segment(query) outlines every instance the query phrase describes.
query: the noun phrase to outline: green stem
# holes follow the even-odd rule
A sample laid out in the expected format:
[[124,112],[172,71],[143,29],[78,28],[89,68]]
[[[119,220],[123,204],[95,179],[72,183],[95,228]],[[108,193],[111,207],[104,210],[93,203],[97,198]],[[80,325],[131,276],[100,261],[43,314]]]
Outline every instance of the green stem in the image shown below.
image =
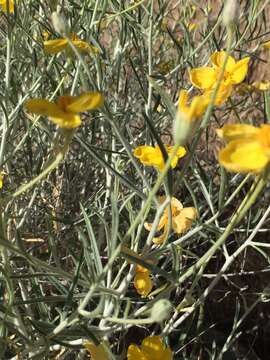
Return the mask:
[[19,196],[23,193],[29,190],[35,185],[43,179],[52,171],[53,171],[64,158],[67,152],[73,135],[73,131],[69,131],[65,133],[65,137],[63,146],[59,148],[58,152],[52,162],[36,177],[26,184],[20,186],[14,193],[7,197],[3,198],[2,203],[6,203],[10,200],[12,200]]
[[242,219],[253,204],[260,193],[263,189],[266,184],[268,175],[268,171],[266,171],[266,174],[262,174],[259,178],[258,181],[254,181],[250,189],[238,209],[232,217],[230,222],[226,228],[224,232],[218,239],[212,247],[199,259],[197,263],[193,265],[179,278],[178,283],[180,284],[182,283],[197,270],[201,268],[206,266],[208,262],[220,247],[226,240],[234,228]]

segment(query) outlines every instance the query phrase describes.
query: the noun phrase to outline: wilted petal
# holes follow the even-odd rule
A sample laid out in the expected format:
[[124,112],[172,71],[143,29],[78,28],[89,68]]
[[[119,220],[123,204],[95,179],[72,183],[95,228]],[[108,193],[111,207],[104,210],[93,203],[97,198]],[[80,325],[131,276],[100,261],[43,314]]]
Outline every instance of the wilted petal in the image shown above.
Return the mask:
[[190,228],[192,226],[192,222],[197,218],[197,213],[196,209],[192,207],[188,207],[183,209],[178,216],[174,217],[173,218],[172,225],[173,229],[177,234],[181,234],[187,232]]
[[71,112],[76,113],[82,112],[94,109],[98,107],[102,106],[104,98],[103,97],[101,93],[97,92],[86,92],[88,93],[84,93],[79,96],[74,97],[74,100],[73,100],[67,105],[66,110]]
[[171,202],[172,214],[176,214],[174,213],[182,211],[183,207],[182,203],[176,198],[174,197],[172,197]]
[[84,343],[84,346],[90,354],[92,360],[109,360],[109,358],[106,353],[102,344],[96,345],[93,343],[88,341]]
[[269,159],[259,142],[246,139],[242,139],[240,140],[235,140],[230,142],[224,149],[219,152],[219,160],[220,164],[230,171],[242,173],[257,173],[262,171],[268,163]]
[[199,68],[191,69],[189,74],[191,83],[196,87],[200,89],[208,89],[212,87],[214,87],[213,86],[217,80],[218,73],[217,72],[214,68],[208,67],[201,67]]

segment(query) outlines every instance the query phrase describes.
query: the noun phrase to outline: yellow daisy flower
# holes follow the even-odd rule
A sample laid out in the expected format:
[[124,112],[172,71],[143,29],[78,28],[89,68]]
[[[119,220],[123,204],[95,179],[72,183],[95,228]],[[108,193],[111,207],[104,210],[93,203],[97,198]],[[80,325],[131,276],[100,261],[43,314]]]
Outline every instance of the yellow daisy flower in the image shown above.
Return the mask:
[[[189,230],[191,226],[193,221],[197,218],[197,212],[194,207],[190,207],[184,208],[182,204],[179,200],[172,196],[171,202],[172,224],[172,229],[176,232],[174,233],[180,234],[184,233]],[[157,227],[157,231],[161,231],[163,228],[163,234],[157,237],[153,237],[153,242],[158,245],[163,243],[166,239],[167,234],[169,225],[169,208],[167,207],[164,212],[160,219],[159,223]],[[144,226],[146,230],[150,231],[153,224],[145,222]],[[161,196],[159,199],[161,204],[165,201],[165,196]]]
[[[164,161],[161,150],[160,150],[159,146],[156,145],[155,147],[143,145],[138,147],[134,150],[134,156],[138,158],[144,166],[153,166],[157,168],[161,171],[163,170],[165,164]],[[171,164],[171,168],[175,168],[177,164],[179,159],[183,157],[186,153],[186,152],[185,148],[180,146],[175,157],[172,159]],[[172,151],[173,147],[165,145],[165,148],[169,156]]]
[[[224,62],[226,54],[226,51],[222,51],[218,52],[214,52],[211,56],[212,67],[201,67],[190,70],[190,80],[194,86],[198,88],[208,92],[208,95],[214,88],[216,84]],[[239,61],[235,61],[235,59],[230,55],[226,64],[225,70],[218,95],[218,99],[217,104],[218,105],[225,101],[230,94],[232,90],[232,86],[241,83],[245,78],[247,74],[248,69],[248,65],[250,58],[246,57]]]
[[[3,12],[7,13],[7,11],[8,1],[6,0],[0,0],[0,5],[2,9]],[[9,13],[12,14],[14,13],[14,2],[13,0],[9,0]]]
[[56,103],[43,99],[33,99],[26,101],[24,105],[27,111],[31,112],[35,114],[45,116],[49,118],[50,120],[61,128],[71,129],[77,127],[81,125],[81,119],[78,113],[94,109],[103,105],[103,97],[100,93],[96,92],[87,92],[77,96],[61,96],[57,99]]
[[99,345],[95,345],[95,344],[89,341],[88,341],[84,343],[84,346],[90,354],[91,356],[91,360],[109,360],[109,358],[105,351],[103,346],[101,342]]
[[[70,49],[67,38],[59,38],[61,39],[50,40],[44,41],[44,52],[47,54],[53,55],[65,50],[69,56],[72,55],[72,49]],[[93,53],[97,53],[99,52],[98,48],[95,47],[91,45],[86,42],[79,39],[76,35],[76,34],[72,33],[70,36],[71,40],[73,44],[79,51],[89,53],[87,52]]]
[[170,348],[165,346],[160,336],[149,336],[144,339],[140,347],[132,343],[128,348],[127,356],[127,360],[173,360],[173,354]]
[[221,129],[217,130],[218,135],[228,141],[228,143],[225,148],[220,151],[218,156],[220,164],[230,171],[242,173],[258,173],[264,170],[264,169],[270,160],[270,125],[261,125],[261,128],[246,124],[227,124]]

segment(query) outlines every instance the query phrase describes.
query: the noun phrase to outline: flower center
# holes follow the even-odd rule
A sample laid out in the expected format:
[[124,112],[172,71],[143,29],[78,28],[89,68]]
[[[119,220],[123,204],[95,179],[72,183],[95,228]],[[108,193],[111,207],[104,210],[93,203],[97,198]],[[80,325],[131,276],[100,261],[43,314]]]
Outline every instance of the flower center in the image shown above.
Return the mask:
[[62,111],[67,112],[69,112],[66,109],[68,105],[72,102],[72,97],[70,96],[60,96],[57,100],[57,102],[56,102],[58,106],[59,106]]

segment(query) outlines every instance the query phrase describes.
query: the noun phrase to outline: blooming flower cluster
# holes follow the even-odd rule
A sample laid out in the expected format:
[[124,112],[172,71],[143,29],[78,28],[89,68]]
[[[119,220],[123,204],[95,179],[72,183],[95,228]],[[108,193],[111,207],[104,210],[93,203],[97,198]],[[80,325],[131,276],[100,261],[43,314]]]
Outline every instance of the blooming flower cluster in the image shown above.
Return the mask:
[[[203,91],[203,93],[192,98],[189,103],[188,92],[184,90],[180,91],[178,106],[178,111],[184,116],[187,121],[197,120],[202,116],[210,102],[212,93],[216,86],[226,58],[226,51],[220,51],[212,54],[211,57],[212,66],[202,67],[191,69],[189,74],[191,83],[197,88]],[[228,60],[227,60],[224,73],[218,90],[215,99],[215,105],[218,106],[222,105],[232,93],[233,86],[241,83],[245,78],[248,70],[249,56],[237,62],[232,56],[228,56]]]
[[[216,52],[211,55],[212,66],[203,67],[195,68],[190,71],[190,78],[191,82],[195,87],[204,91],[203,97],[209,98],[217,83],[225,61],[226,55],[226,51],[219,51],[221,52]],[[233,86],[241,83],[245,78],[247,74],[248,69],[248,65],[250,58],[246,57],[239,61],[236,61],[232,56],[228,56],[226,64],[225,69],[217,95],[215,101],[215,105],[220,105],[225,102],[232,92]]]

